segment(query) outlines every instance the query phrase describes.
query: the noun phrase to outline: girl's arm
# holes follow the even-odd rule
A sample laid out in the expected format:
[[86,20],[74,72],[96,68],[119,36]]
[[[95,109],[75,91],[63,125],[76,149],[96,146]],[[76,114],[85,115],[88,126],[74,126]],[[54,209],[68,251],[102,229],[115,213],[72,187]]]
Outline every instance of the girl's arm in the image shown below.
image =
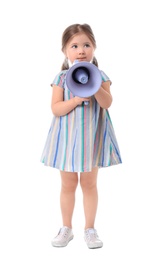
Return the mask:
[[87,98],[73,97],[72,99],[65,101],[63,100],[64,92],[63,88],[59,87],[60,86],[53,85],[52,99],[51,103],[51,107],[52,111],[55,116],[63,116],[67,114],[73,110],[73,109],[79,105],[81,105],[83,101],[89,101],[89,98]]
[[110,81],[105,81],[107,82],[102,82],[102,84],[100,88],[96,94],[94,95],[97,101],[101,107],[106,109],[110,107],[112,102],[112,96],[110,92]]

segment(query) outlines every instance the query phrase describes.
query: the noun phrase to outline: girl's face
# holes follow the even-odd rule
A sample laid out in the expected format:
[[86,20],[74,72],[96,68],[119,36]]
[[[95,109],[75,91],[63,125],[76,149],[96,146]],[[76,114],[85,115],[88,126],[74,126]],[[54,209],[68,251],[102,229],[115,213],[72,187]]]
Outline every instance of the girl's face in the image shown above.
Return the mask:
[[92,43],[86,34],[82,33],[78,33],[80,34],[77,34],[73,37],[71,39],[67,44],[64,53],[70,62],[72,63],[76,60],[81,61],[85,61],[90,62],[93,58],[95,49]]

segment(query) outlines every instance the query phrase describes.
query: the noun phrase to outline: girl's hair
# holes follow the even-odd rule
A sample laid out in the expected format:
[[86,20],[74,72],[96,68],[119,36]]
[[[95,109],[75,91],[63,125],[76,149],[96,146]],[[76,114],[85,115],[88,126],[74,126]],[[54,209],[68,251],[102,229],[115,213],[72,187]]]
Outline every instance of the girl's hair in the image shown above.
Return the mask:
[[[86,34],[92,43],[95,49],[96,47],[96,41],[93,32],[91,28],[88,24],[73,24],[66,28],[62,35],[62,49],[61,49],[64,53],[65,47],[66,45],[71,38],[75,36],[75,34],[79,33],[83,33]],[[61,70],[65,70],[69,69],[69,66],[67,58],[66,57],[62,65]],[[93,59],[92,63],[98,67],[98,63],[96,58],[94,56]]]

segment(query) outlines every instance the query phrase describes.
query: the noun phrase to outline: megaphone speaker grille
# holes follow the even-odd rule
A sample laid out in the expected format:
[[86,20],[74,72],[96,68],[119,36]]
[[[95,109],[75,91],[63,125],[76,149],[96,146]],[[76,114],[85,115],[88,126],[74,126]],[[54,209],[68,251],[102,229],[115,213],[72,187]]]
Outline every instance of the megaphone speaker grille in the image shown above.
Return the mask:
[[81,68],[77,68],[73,71],[72,76],[73,80],[77,83],[82,84],[86,84],[88,81],[90,76],[89,73],[88,69],[84,67],[79,67]]

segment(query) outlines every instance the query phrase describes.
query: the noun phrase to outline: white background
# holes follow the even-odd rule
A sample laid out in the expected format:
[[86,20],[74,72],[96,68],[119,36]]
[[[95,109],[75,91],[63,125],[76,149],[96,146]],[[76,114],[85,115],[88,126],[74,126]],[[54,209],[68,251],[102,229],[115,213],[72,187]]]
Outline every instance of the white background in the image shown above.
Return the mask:
[[[140,259],[149,260],[150,228],[149,220],[150,216],[149,206],[150,190],[149,176],[150,172],[149,165],[150,160],[149,151],[150,142],[149,135],[150,128],[149,123],[149,76],[150,44],[149,29],[150,21],[148,0],[133,0],[77,1],[19,0],[2,0],[0,4],[0,121],[0,223],[0,260],[11,259],[27,260],[67,259],[78,256],[87,259],[113,259],[117,260],[132,259]],[[50,108],[51,94],[50,83],[59,71],[64,58],[61,52],[61,36],[64,29],[72,23],[90,23],[97,41],[96,56],[99,62],[99,66],[113,81],[112,87],[113,103],[110,109],[110,113],[117,137],[122,157],[123,164],[100,170],[98,179],[99,203],[96,221],[96,227],[100,237],[104,243],[104,248],[96,250],[89,250],[83,239],[84,220],[81,190],[78,186],[76,197],[76,205],[73,218],[74,238],[66,248],[57,249],[51,246],[51,240],[56,234],[61,224],[61,218],[59,206],[60,179],[59,172],[40,163],[40,159],[48,132],[52,116]]]

